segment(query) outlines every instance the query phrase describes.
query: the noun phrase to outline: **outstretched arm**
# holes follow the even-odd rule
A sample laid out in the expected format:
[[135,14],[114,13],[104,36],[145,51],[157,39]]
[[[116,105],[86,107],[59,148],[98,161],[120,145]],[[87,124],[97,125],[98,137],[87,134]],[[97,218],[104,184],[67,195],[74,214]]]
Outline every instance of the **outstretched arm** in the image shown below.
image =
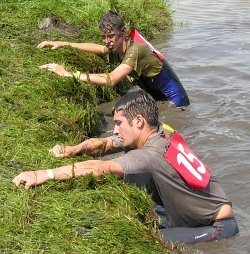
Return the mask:
[[67,146],[57,145],[50,150],[50,151],[55,157],[59,158],[72,157],[83,154],[84,153],[91,156],[101,156],[120,151],[122,149],[120,148],[119,148],[111,137],[106,137],[108,138],[90,138],[75,146]]
[[22,172],[11,181],[18,187],[21,183],[25,183],[25,189],[29,189],[32,185],[33,186],[39,185],[49,181],[52,177],[56,180],[67,180],[73,178],[77,178],[91,174],[95,176],[99,176],[104,174],[113,173],[119,176],[123,176],[123,170],[120,164],[113,161],[89,160],[90,161],[79,162],[72,165],[68,165],[56,168],[52,170],[44,170],[30,171]]
[[108,54],[109,51],[107,47],[105,46],[93,43],[77,43],[62,41],[43,41],[36,47],[38,48],[51,47],[52,50],[54,50],[60,47],[66,46],[70,46],[71,47],[85,52],[99,54],[99,55],[103,55]]
[[110,73],[94,74],[86,74],[78,72],[74,73],[72,72],[68,72],[63,66],[53,63],[49,63],[51,64],[46,64],[39,67],[45,70],[46,68],[49,72],[53,72],[60,76],[67,77],[75,78],[80,81],[98,86],[103,86],[107,85],[112,87],[119,83],[122,79],[130,73],[131,73],[133,69],[129,65],[125,64],[121,64],[115,69]]

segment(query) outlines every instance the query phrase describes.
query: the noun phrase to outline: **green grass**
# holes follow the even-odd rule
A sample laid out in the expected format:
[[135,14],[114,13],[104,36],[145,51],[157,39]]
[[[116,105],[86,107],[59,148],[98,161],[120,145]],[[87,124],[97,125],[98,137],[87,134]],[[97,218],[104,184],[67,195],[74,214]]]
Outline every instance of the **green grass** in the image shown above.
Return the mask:
[[147,252],[148,245],[157,242],[151,234],[149,225],[152,224],[152,219],[145,216],[148,212],[148,198],[146,194],[134,187],[125,185],[111,176],[95,179],[91,176],[84,179],[70,181],[63,183],[50,183],[33,189],[29,191],[25,191],[21,189],[16,190],[7,185],[5,187],[6,194],[3,201],[5,203],[3,213],[4,219],[1,224],[3,235],[1,243],[2,253],[43,253],[41,250],[51,253],[113,253],[122,253],[121,250],[128,251],[128,253],[136,253],[136,249]]
[[[64,182],[49,183],[26,191],[21,187],[16,189],[11,182],[14,176],[25,170],[45,169],[86,159],[86,155],[72,159],[58,160],[49,154],[47,150],[57,144],[76,144],[88,137],[98,135],[99,122],[97,110],[97,105],[105,101],[113,99],[126,88],[127,84],[123,82],[116,90],[106,87],[98,88],[52,74],[38,68],[42,64],[54,62],[64,65],[67,69],[94,72],[103,72],[108,70],[102,59],[67,48],[61,48],[55,51],[48,49],[37,49],[36,47],[42,40],[92,41],[101,42],[98,30],[98,20],[100,15],[110,9],[118,11],[125,16],[128,28],[136,27],[146,38],[151,38],[158,32],[172,27],[171,11],[165,1],[155,0],[122,1],[118,0],[109,1],[91,0],[45,0],[41,1],[19,0],[2,0],[0,4],[0,169],[0,252],[5,254],[70,253],[182,253],[182,248],[174,245],[164,246],[156,236],[150,199],[144,191],[132,186],[126,185],[111,175],[97,179],[91,176],[81,179]],[[44,18],[49,16],[54,16],[74,26],[79,33],[79,37],[71,37],[56,31],[40,30],[38,26]]]

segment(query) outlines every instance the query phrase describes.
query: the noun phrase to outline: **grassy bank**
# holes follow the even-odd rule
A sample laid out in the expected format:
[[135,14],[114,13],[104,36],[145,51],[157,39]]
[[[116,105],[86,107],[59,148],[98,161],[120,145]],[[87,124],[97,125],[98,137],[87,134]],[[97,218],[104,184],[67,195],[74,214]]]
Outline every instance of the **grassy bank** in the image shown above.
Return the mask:
[[[38,43],[45,40],[90,41],[100,42],[97,23],[100,15],[110,9],[118,11],[125,16],[128,28],[137,27],[148,39],[160,31],[172,26],[171,13],[164,1],[156,0],[120,1],[80,0],[76,1],[68,0],[47,1],[3,0],[0,4],[0,162],[0,240],[0,253],[153,253],[182,252],[172,246],[165,246],[155,237],[154,218],[150,209],[150,200],[144,191],[124,184],[111,175],[97,180],[90,176],[84,179],[70,181],[62,183],[50,183],[26,191],[21,187],[16,189],[9,181],[20,172],[26,170],[49,168],[86,159],[84,156],[72,159],[58,160],[49,155],[48,150],[57,143],[66,144],[77,144],[87,137],[97,135],[99,122],[97,111],[97,105],[104,101],[114,99],[123,89],[122,85],[116,89],[101,88],[80,84],[76,81],[58,77],[38,68],[42,64],[53,62],[65,65],[67,69],[94,72],[107,71],[102,59],[67,48],[61,48],[55,51],[35,48]],[[55,17],[70,24],[77,32],[72,36],[60,29],[46,30],[39,29],[39,25],[46,17]]]

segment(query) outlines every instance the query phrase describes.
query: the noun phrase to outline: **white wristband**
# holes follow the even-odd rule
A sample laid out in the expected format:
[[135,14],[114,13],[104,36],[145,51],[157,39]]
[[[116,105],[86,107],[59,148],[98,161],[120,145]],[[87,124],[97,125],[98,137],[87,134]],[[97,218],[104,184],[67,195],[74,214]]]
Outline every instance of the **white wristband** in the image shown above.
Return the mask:
[[55,180],[55,177],[53,172],[50,168],[49,170],[47,170],[48,177],[53,180],[54,178]]

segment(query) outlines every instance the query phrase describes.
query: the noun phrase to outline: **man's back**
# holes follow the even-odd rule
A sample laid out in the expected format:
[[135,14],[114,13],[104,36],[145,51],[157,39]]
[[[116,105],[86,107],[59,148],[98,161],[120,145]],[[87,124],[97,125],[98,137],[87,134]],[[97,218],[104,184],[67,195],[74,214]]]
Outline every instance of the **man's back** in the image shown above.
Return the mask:
[[151,136],[143,148],[129,151],[124,155],[114,160],[121,164],[124,170],[124,181],[137,184],[140,187],[144,186],[152,193],[152,197],[156,203],[164,206],[167,212],[167,216],[169,220],[169,227],[196,227],[202,225],[209,225],[220,208],[224,204],[231,204],[222,188],[214,176],[211,176],[210,182],[206,189],[200,191],[191,189],[175,169],[168,163],[164,157],[164,154],[169,145],[169,141],[165,140],[159,133]]

